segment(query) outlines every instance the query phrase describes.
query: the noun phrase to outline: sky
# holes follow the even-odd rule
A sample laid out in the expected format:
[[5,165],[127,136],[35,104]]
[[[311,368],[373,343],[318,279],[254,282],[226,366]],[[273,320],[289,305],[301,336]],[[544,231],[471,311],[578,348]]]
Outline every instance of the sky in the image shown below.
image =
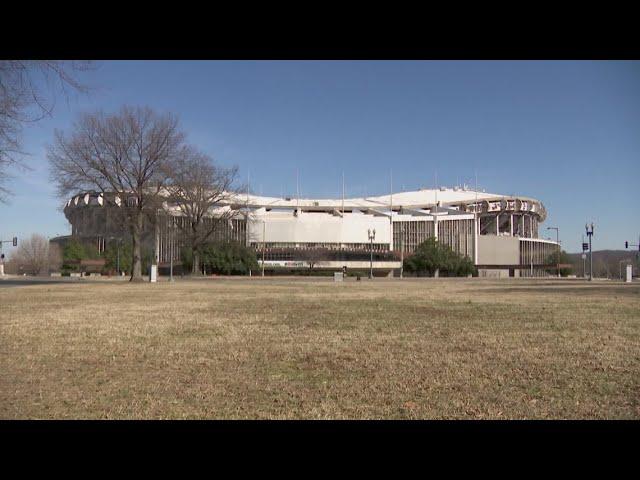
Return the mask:
[[624,240],[637,244],[640,233],[640,62],[618,61],[98,61],[94,69],[77,77],[92,88],[88,95],[57,95],[53,115],[24,128],[23,139],[30,170],[14,171],[8,186],[15,192],[7,206],[0,203],[2,240],[39,233],[49,237],[70,234],[70,226],[62,212],[62,200],[56,197],[46,157],[46,146],[52,142],[55,128],[69,132],[79,113],[100,109],[111,113],[127,103],[176,114],[189,142],[211,155],[218,164],[239,166],[241,183],[249,180],[253,193],[274,196],[295,195],[297,170],[301,197],[341,197],[343,171],[347,197],[389,194],[392,171],[394,192],[435,186],[474,185],[477,171],[478,187],[492,193],[527,196],[542,200],[549,214],[539,231],[541,238],[555,238],[555,231],[544,228],[557,226],[564,250],[580,252],[585,222],[595,223],[594,249],[624,249]]

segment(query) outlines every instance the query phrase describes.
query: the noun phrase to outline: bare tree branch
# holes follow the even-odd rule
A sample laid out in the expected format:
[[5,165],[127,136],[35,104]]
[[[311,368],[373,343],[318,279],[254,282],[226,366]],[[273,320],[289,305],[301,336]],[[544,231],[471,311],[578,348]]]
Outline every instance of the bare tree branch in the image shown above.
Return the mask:
[[159,114],[148,108],[124,106],[117,114],[110,115],[100,112],[81,115],[69,135],[56,131],[54,145],[48,147],[51,179],[57,186],[58,195],[67,198],[83,191],[97,191],[103,193],[104,200],[110,206],[117,206],[124,214],[133,239],[133,265],[131,281],[142,281],[140,245],[145,218],[156,213],[163,203],[160,193],[167,180],[166,172],[173,170],[172,165],[179,160],[179,155],[185,150],[183,133],[179,131],[177,118],[169,114]]
[[168,179],[166,187],[168,194],[168,204],[177,209],[180,214],[187,221],[175,223],[183,231],[193,251],[193,273],[198,273],[200,252],[203,246],[211,240],[215,238],[217,233],[225,230],[232,219],[240,215],[240,211],[225,207],[219,207],[220,203],[231,200],[237,193],[234,184],[237,178],[237,167],[225,168],[216,165],[210,157],[190,147],[186,147],[180,154],[177,161],[171,164],[171,170],[166,172]]
[[14,255],[12,259],[17,265],[18,272],[23,272],[32,275],[37,275],[45,273],[49,265],[49,243],[46,237],[38,234],[34,234],[30,237],[21,241],[17,251]]
[[76,79],[75,74],[92,69],[93,62],[35,61],[0,61],[0,202],[6,203],[11,192],[4,184],[11,178],[10,169],[16,167],[24,169],[30,168],[23,162],[23,157],[27,154],[22,147],[22,132],[24,125],[34,123],[52,114],[55,105],[56,93],[61,91],[68,101],[70,92],[87,93],[89,88]]

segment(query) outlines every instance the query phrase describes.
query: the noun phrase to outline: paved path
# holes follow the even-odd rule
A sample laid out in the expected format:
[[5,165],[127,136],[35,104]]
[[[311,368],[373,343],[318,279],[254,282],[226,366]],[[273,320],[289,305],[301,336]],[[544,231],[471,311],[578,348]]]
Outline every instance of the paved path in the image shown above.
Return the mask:
[[0,278],[0,288],[5,287],[10,287],[23,286],[47,284],[77,282],[81,280],[79,278],[61,277],[44,278],[30,277],[19,277],[15,276],[11,277]]

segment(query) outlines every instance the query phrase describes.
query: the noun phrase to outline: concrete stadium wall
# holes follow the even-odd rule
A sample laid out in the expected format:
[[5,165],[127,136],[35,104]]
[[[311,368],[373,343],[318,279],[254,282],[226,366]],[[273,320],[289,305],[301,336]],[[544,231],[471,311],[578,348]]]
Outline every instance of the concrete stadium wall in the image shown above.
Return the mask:
[[[391,226],[388,218],[362,214],[348,214],[343,218],[326,213],[316,213],[302,212],[295,216],[291,213],[268,213],[260,214],[259,211],[249,223],[249,242],[284,243],[369,243],[367,229],[376,229],[374,244],[384,243],[389,244],[391,240]],[[263,238],[263,222],[265,222],[264,229],[264,241]]]
[[478,237],[478,256],[477,265],[516,265],[520,263],[519,239],[515,237],[488,235],[482,235]]

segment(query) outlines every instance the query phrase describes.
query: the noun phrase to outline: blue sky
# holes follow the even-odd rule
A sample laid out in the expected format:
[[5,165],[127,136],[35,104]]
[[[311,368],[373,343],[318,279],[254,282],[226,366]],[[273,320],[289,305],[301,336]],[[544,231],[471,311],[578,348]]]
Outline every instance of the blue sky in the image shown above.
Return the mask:
[[473,181],[477,169],[479,186],[491,192],[529,196],[542,200],[549,213],[540,236],[555,238],[555,232],[543,230],[547,226],[559,226],[564,248],[571,252],[579,251],[586,220],[595,223],[594,249],[620,249],[626,240],[637,243],[640,227],[638,198],[640,173],[640,62],[490,61],[285,61],[101,62],[94,71],[80,77],[94,89],[89,96],[58,97],[54,115],[24,129],[24,139],[31,171],[19,172],[9,186],[16,192],[9,206],[0,205],[3,220],[0,235],[8,238],[38,232],[50,237],[71,232],[49,179],[45,150],[56,129],[69,129],[77,113],[101,108],[112,112],[124,104],[143,105],[177,114],[190,142],[213,156],[222,165],[239,165],[243,183],[249,170],[253,191],[267,195],[294,194],[297,168],[302,196],[340,196],[343,170],[349,196],[387,194],[391,168],[395,190],[433,186],[436,172],[440,186]]

